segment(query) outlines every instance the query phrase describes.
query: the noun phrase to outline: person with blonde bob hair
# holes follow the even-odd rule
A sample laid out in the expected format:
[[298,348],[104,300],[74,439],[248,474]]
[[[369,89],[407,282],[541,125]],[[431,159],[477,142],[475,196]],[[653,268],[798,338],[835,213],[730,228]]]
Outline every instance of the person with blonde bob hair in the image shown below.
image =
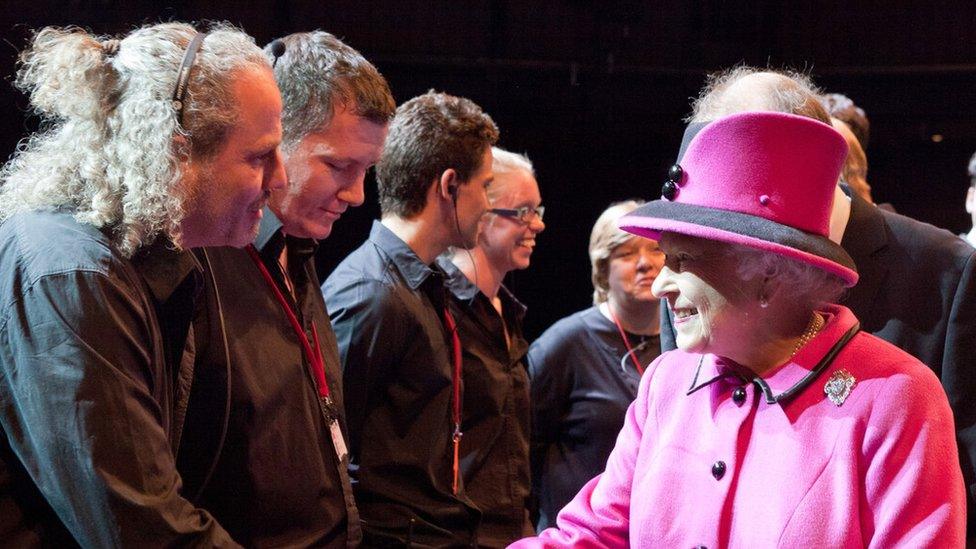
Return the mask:
[[36,33],[29,48],[21,54],[16,84],[45,123],[44,129],[28,138],[0,171],[0,471],[0,531],[11,546],[233,546],[230,536],[212,517],[180,494],[181,480],[175,465],[192,380],[193,332],[188,330],[202,286],[201,265],[187,249],[205,246],[243,246],[253,239],[270,191],[284,185],[284,171],[279,156],[281,100],[267,59],[249,36],[228,25],[215,25],[206,34],[180,22],[138,28],[122,38],[98,37],[76,28],[45,28]]
[[862,330],[851,310],[833,303],[842,289],[859,281],[854,262],[843,248],[828,238],[833,192],[848,149],[842,136],[826,124],[803,116],[770,112],[749,112],[718,118],[699,128],[662,186],[662,196],[619,219],[619,227],[634,235],[657,240],[667,257],[652,290],[673,312],[677,349],[664,353],[648,367],[603,473],[588,482],[558,516],[556,526],[512,547],[963,547],[967,506],[949,404],[937,377],[918,359]]
[[533,343],[528,354],[533,413],[532,458],[533,489],[539,504],[538,529],[553,525],[557,513],[589,479],[602,472],[618,431],[622,428],[627,408],[636,396],[638,384],[644,368],[660,353],[658,299],[651,293],[651,287],[665,260],[654,241],[636,237],[617,228],[617,219],[644,204],[640,201],[629,200],[612,204],[599,216],[592,230],[589,245],[593,288],[593,306],[557,322]]

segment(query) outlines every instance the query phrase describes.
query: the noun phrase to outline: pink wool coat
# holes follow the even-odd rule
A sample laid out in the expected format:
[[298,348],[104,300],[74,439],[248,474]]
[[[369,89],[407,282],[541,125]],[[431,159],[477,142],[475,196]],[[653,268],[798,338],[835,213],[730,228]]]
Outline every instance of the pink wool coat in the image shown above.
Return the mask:
[[[870,334],[859,331],[819,374],[812,374],[857,322],[849,309],[834,305],[824,311],[829,319],[824,329],[791,360],[759,380],[752,380],[740,367],[716,356],[671,351],[650,364],[603,474],[590,481],[557,518],[558,529],[546,529],[539,537],[518,541],[511,547],[751,547],[962,547],[964,543],[965,501],[950,409],[937,377],[918,360]],[[839,407],[825,396],[825,383],[845,369],[857,382]]]

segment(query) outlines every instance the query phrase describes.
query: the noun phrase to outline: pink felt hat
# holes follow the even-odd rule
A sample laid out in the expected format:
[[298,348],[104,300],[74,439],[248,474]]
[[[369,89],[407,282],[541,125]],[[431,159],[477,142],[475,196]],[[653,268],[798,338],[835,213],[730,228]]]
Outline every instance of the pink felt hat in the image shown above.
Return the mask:
[[723,117],[704,126],[690,142],[679,163],[671,168],[663,190],[664,198],[650,202],[621,218],[618,223],[622,231],[657,240],[662,232],[675,232],[707,239],[738,244],[778,254],[813,265],[839,277],[850,287],[859,279],[854,262],[844,249],[827,238],[834,191],[848,150],[844,138],[829,126],[813,119],[784,113],[750,112]]

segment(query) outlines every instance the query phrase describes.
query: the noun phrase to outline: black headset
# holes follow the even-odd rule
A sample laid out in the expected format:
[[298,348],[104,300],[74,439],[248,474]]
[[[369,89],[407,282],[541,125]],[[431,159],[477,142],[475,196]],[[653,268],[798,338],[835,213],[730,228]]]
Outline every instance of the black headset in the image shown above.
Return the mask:
[[272,67],[275,68],[278,60],[285,52],[286,47],[282,39],[276,39],[270,43],[271,54],[273,57]]

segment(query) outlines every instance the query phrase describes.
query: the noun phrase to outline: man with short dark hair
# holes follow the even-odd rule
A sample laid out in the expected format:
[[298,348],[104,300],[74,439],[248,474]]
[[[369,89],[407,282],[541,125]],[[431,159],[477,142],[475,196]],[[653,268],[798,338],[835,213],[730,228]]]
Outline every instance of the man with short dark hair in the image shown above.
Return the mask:
[[174,457],[185,445],[181,433],[192,378],[193,314],[204,274],[189,249],[204,246],[243,246],[253,240],[269,193],[285,184],[279,154],[281,101],[267,60],[248,35],[230,26],[216,26],[205,34],[183,23],[164,23],[135,30],[123,38],[102,40],[76,28],[41,30],[23,56],[17,83],[51,125],[24,143],[0,174],[0,517],[1,544],[18,547],[210,547],[237,546],[217,521],[183,495]]
[[[265,47],[282,93],[283,156],[289,184],[272,193],[254,245],[248,249],[208,248],[199,257],[213,276],[211,303],[221,302],[224,316],[212,314],[195,325],[208,332],[207,343],[198,348],[196,379],[184,431],[185,449],[179,461],[188,490],[245,546],[356,547],[361,543],[360,525],[349,480],[341,417],[342,391],[338,352],[313,264],[319,241],[330,236],[334,223],[346,209],[363,203],[365,173],[378,160],[395,104],[386,81],[366,58],[327,32],[318,31],[288,35]],[[217,467],[211,470],[200,456],[221,455]],[[226,332],[226,355],[221,331]]]
[[377,171],[382,219],[374,224],[368,240],[341,263],[322,287],[337,337],[343,369],[350,453],[357,500],[363,524],[366,546],[454,546],[475,544],[479,512],[464,492],[458,457],[461,401],[460,342],[445,300],[444,273],[433,261],[450,246],[470,247],[475,244],[481,219],[488,206],[486,189],[492,180],[492,147],[499,135],[493,120],[470,100],[431,91],[398,107]]
[[[855,313],[863,329],[897,346],[918,358],[940,376],[954,414],[961,465],[971,510],[976,489],[976,251],[947,231],[877,207],[837,185],[830,220],[830,238],[841,245],[853,258],[861,278],[840,302]],[[718,117],[745,111],[776,111],[806,116],[829,123],[827,112],[817,101],[818,93],[808,79],[798,75],[741,67],[710,79],[695,106],[687,134]],[[662,303],[662,350],[675,349],[675,337],[671,315]],[[976,535],[976,513],[969,512],[968,537]]]
[[466,493],[482,512],[477,541],[480,548],[504,548],[514,541],[534,532],[529,515],[530,476],[529,451],[530,414],[528,373],[524,362],[528,346],[523,334],[523,318],[527,309],[502,283],[509,272],[528,268],[538,235],[545,230],[542,201],[533,165],[527,156],[493,146],[493,181],[487,193],[492,207],[486,217],[476,246],[470,249],[453,248],[437,260],[446,274],[450,305],[463,346],[464,405],[462,423],[464,433],[460,453]]

